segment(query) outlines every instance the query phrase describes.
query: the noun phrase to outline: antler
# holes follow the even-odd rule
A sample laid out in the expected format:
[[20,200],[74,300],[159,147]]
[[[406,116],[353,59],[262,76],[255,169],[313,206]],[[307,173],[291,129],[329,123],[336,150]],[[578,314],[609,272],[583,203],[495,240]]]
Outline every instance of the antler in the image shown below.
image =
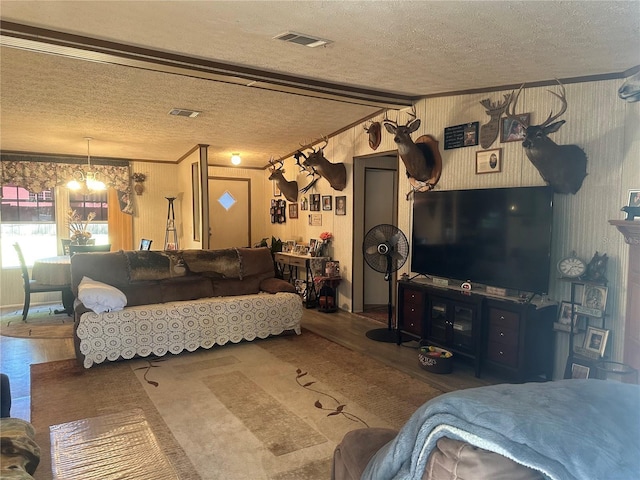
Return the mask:
[[502,103],[497,102],[493,104],[489,98],[479,101],[487,110],[487,114],[491,115],[492,112],[497,112],[501,111],[506,107],[507,107],[510,101],[512,94],[503,94],[504,100]]
[[385,115],[383,120],[383,124],[387,123],[397,128],[398,126],[397,121],[395,121],[388,119],[388,111],[385,111]]
[[284,168],[284,161],[282,160],[278,160],[279,165],[280,164],[279,168],[277,165],[276,167],[276,162],[274,161],[274,157],[271,157],[269,161],[270,165],[271,163],[272,168],[268,169],[272,172],[279,171],[277,170],[282,170],[284,174],[283,166]]
[[540,125],[543,127],[548,125],[557,119],[564,114],[567,108],[566,94],[565,89],[562,83],[557,79],[556,80],[560,86],[561,90],[561,94],[557,94],[556,92],[549,90],[548,91],[555,96],[559,98],[562,102],[562,107],[559,113],[554,116],[552,110],[550,113],[548,118]]
[[505,111],[506,117],[520,124],[522,127],[527,128],[528,126],[525,122],[521,121],[515,113],[515,107],[517,103],[520,94],[525,84],[523,83],[520,87],[514,97],[513,91],[510,96],[510,100]]

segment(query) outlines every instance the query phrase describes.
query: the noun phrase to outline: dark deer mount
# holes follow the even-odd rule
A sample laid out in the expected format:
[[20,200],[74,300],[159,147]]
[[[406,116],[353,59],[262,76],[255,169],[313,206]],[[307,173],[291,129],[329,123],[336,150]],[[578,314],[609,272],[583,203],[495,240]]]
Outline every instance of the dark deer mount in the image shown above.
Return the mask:
[[511,94],[505,94],[503,103],[491,103],[490,99],[485,99],[479,102],[486,108],[486,114],[491,117],[488,123],[481,125],[480,130],[480,144],[482,148],[487,149],[492,145],[497,138],[499,132],[500,118],[507,107],[511,98]]
[[287,181],[284,177],[285,170],[283,169],[284,163],[281,159],[278,167],[272,158],[268,162],[272,165],[269,169],[270,174],[269,179],[275,181],[279,189],[287,200],[290,202],[297,202],[298,194],[298,185],[297,181]]
[[300,157],[304,157],[301,167],[309,171],[313,178],[312,182],[301,190],[305,194],[318,180],[317,175],[326,179],[334,190],[342,191],[346,186],[346,168],[344,163],[332,163],[325,158],[323,150],[328,145],[328,141],[325,137],[324,145],[317,150],[312,147],[312,152],[306,155],[301,150],[294,156],[299,165]]
[[516,94],[511,96],[511,101],[506,111],[507,117],[523,126],[525,133],[522,145],[528,158],[538,171],[546,183],[552,187],[556,193],[565,194],[574,194],[578,192],[586,175],[587,158],[585,152],[576,145],[558,145],[548,138],[548,134],[556,132],[566,122],[562,120],[552,123],[565,113],[567,106],[565,87],[558,81],[562,93],[549,92],[561,100],[562,104],[561,111],[554,116],[552,110],[549,116],[542,124],[529,126],[521,121],[515,112],[517,101],[524,84],[520,88]]
[[421,121],[415,117],[415,106],[409,114],[411,118],[405,125],[398,125],[397,121],[392,121],[386,118],[383,120],[383,124],[388,132],[394,135],[394,141],[397,145],[399,155],[405,166],[407,174],[409,178],[412,189],[407,196],[407,200],[412,192],[429,190],[433,189],[439,180],[441,171],[441,161],[437,146],[434,153],[433,142],[414,142],[411,138],[411,134],[419,128]]
[[381,142],[381,126],[380,122],[372,122],[368,125],[365,124],[363,128],[368,135],[368,144],[372,150],[376,150],[379,146]]

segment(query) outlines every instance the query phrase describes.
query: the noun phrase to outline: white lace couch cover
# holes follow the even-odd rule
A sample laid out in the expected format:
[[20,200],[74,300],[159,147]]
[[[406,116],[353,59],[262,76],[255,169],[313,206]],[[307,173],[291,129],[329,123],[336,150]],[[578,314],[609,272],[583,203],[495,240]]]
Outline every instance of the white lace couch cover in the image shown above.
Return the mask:
[[206,298],[194,300],[128,307],[121,311],[100,313],[89,312],[82,315],[76,333],[80,343],[80,350],[84,357],[84,367],[89,368],[106,360],[113,361],[119,358],[129,359],[137,355],[143,357],[151,355],[162,356],[168,352],[178,354],[184,350],[193,351],[200,347],[209,348],[216,344],[223,345],[230,341],[234,343],[277,335],[289,330],[301,333],[302,302],[298,294],[282,293],[271,294],[261,293],[248,295]]

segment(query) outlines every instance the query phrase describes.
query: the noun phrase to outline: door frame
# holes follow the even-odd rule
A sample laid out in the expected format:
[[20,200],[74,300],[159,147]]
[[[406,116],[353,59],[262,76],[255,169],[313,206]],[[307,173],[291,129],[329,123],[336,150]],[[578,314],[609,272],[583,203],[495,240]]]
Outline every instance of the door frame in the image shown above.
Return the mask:
[[[393,165],[397,173],[394,188],[395,195],[393,195],[395,224],[397,224],[399,203],[398,201],[400,160],[397,150],[379,152],[353,158],[353,174],[354,182],[353,207],[354,217],[353,221],[352,268],[352,297],[351,312],[362,312],[364,308],[364,279],[365,271],[364,266],[365,262],[362,251],[362,244],[366,233],[364,229],[365,210],[369,202],[365,197],[365,173],[367,168],[383,168],[391,170]],[[394,272],[391,282],[395,282],[396,273]],[[392,157],[396,162],[391,162]]]

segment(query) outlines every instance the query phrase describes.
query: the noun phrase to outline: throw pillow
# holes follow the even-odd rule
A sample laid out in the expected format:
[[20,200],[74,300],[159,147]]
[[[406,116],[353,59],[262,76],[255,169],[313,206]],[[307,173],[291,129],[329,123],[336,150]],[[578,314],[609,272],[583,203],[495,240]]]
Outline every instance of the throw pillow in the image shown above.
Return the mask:
[[296,293],[296,289],[294,285],[282,279],[274,278],[273,277],[262,280],[260,284],[260,290],[265,292],[274,294],[281,292],[287,292]]
[[127,299],[124,293],[115,287],[101,282],[96,281],[91,278],[84,276],[78,287],[78,299],[87,307],[97,313],[122,310],[127,305]]

